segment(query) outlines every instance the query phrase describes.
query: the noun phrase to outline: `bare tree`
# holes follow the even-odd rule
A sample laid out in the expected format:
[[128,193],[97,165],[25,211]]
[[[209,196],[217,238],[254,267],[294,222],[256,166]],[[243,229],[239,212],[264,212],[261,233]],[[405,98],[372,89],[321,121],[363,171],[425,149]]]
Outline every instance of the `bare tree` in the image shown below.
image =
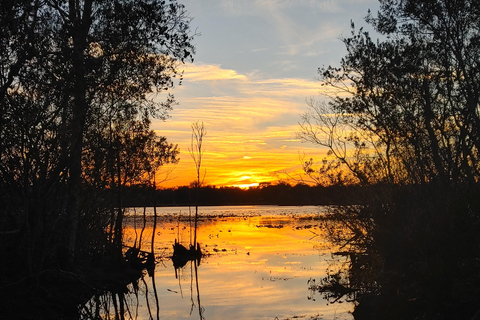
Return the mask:
[[196,170],[196,178],[195,185],[196,193],[195,208],[194,239],[193,244],[196,249],[197,245],[197,235],[198,213],[199,191],[203,184],[206,173],[205,170],[202,177],[201,170],[202,159],[204,151],[203,144],[203,139],[207,133],[207,132],[205,127],[203,123],[198,121],[192,124],[192,128],[191,145],[189,149],[190,154],[194,162]]

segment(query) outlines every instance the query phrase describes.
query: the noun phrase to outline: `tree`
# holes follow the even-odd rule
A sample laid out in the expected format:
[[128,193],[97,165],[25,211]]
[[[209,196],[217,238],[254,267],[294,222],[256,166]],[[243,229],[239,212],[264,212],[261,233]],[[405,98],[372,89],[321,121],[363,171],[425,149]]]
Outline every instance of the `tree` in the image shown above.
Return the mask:
[[[338,67],[319,68],[320,76],[326,86],[336,87],[338,94],[326,103],[310,102],[310,111],[304,117],[299,136],[304,139],[328,148],[338,164],[353,174],[361,184],[373,184],[364,205],[341,208],[327,221],[335,226],[334,234],[350,255],[349,284],[361,299],[354,313],[355,319],[468,319],[478,314],[479,297],[476,287],[480,281],[477,270],[480,253],[478,234],[480,227],[480,205],[478,201],[480,170],[479,108],[480,102],[480,2],[472,0],[381,0],[380,10],[376,16],[370,14],[366,19],[379,34],[379,40],[373,40],[369,33],[352,25],[352,35],[343,41],[348,51]],[[312,173],[316,172],[311,161],[304,166]]]
[[125,187],[140,184],[150,185],[154,181],[157,170],[164,164],[178,162],[178,150],[176,145],[169,144],[166,138],[158,136],[149,128],[150,120],[146,118],[138,120],[129,115],[117,115],[116,119],[106,119],[105,125],[94,128],[87,133],[85,143],[91,152],[85,152],[81,163],[84,171],[83,176],[87,183],[97,189],[101,190],[107,188],[112,191],[112,195],[115,200],[111,199],[110,238],[115,240],[115,246],[121,249],[122,243],[122,235],[123,219],[125,207],[123,194]]
[[194,48],[189,27],[190,20],[184,7],[175,1],[145,0],[120,0],[116,1],[78,0],[63,1],[15,0],[0,2],[0,21],[2,32],[0,36],[0,114],[0,188],[1,220],[5,223],[1,232],[25,231],[25,235],[18,245],[18,250],[27,253],[24,268],[35,274],[44,268],[43,262],[57,261],[56,252],[67,252],[68,260],[74,261],[76,249],[89,244],[77,242],[79,224],[84,224],[85,214],[92,211],[102,212],[107,203],[93,203],[86,193],[88,184],[107,186],[132,182],[149,174],[159,165],[176,159],[177,149],[163,138],[155,136],[149,127],[151,117],[165,119],[174,102],[174,96],[166,92],[174,87],[176,77],[181,80],[178,65],[193,58]]
[[[305,115],[301,134],[302,138],[325,146],[363,182],[387,182],[424,184],[439,180],[448,183],[472,183],[479,179],[480,121],[478,107],[480,98],[478,53],[480,49],[479,6],[478,1],[451,1],[435,0],[415,1],[405,0],[397,1],[383,0],[377,18],[370,14],[367,20],[382,36],[382,40],[373,41],[368,32],[361,29],[357,32],[352,24],[352,36],[343,40],[348,53],[342,60],[340,68],[332,67],[320,68],[319,72],[324,84],[337,88],[340,93],[324,107],[319,108],[316,102],[310,103],[311,113]],[[353,147],[350,155],[338,152],[338,145],[344,146],[347,141]],[[318,128],[329,130],[320,140],[316,138]],[[348,132],[343,135],[336,136],[339,127],[348,128]]]
[[196,195],[195,206],[194,233],[194,237],[193,244],[194,248],[197,248],[197,235],[198,213],[199,191],[203,184],[205,176],[201,177],[201,167],[202,159],[204,151],[203,144],[203,139],[207,133],[206,129],[204,126],[203,122],[198,122],[198,121],[192,124],[191,147],[189,150],[191,156],[194,161],[195,166],[196,170],[196,179],[193,184],[195,188]]

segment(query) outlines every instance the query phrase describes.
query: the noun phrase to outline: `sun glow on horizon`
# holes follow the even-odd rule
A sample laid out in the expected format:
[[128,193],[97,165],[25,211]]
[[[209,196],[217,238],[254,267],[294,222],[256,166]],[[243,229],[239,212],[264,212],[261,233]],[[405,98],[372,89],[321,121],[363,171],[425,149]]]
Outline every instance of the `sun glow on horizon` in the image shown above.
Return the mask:
[[232,185],[232,187],[237,187],[243,189],[248,189],[252,187],[258,187],[259,185],[259,183],[255,183],[257,182],[253,183],[247,184],[242,184]]
[[326,151],[310,145],[302,144],[295,134],[299,129],[300,114],[306,109],[305,97],[317,96],[321,89],[319,81],[289,78],[285,79],[263,79],[254,74],[241,74],[235,70],[225,69],[217,65],[190,64],[185,69],[183,86],[177,88],[176,95],[179,104],[170,113],[171,118],[166,121],[153,122],[154,129],[161,135],[165,135],[169,141],[180,146],[180,161],[171,175],[172,179],[162,183],[162,187],[171,187],[187,185],[196,177],[194,164],[188,153],[191,141],[190,124],[196,121],[203,121],[208,132],[203,141],[204,151],[201,168],[205,185],[238,187],[246,189],[268,182],[274,183],[294,175],[300,175],[302,163],[299,159],[299,152],[318,159],[323,158]]

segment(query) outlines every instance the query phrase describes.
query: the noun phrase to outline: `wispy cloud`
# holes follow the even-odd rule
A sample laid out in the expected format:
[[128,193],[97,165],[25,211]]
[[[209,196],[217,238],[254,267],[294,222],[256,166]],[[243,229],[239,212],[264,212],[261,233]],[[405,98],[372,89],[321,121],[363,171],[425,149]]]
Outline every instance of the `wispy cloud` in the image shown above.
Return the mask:
[[246,76],[238,74],[235,70],[227,69],[222,69],[220,66],[216,65],[194,64],[190,63],[183,66],[184,73],[184,78],[191,82],[200,81],[207,81],[230,80],[246,80]]
[[250,51],[255,53],[256,52],[268,51],[270,49],[266,48],[255,48],[257,49],[253,49]]
[[[352,9],[352,4],[361,0],[298,0],[294,1],[288,0],[274,0],[270,1],[260,0],[250,0],[242,1],[228,0],[220,2],[220,6],[223,10],[224,14],[237,18],[242,17],[249,17],[257,19],[259,21],[265,21],[271,29],[268,36],[277,38],[277,42],[273,39],[270,39],[271,43],[277,43],[276,52],[279,54],[298,55],[307,55],[312,56],[321,52],[319,49],[322,43],[334,41],[340,36],[345,25],[348,21],[334,20],[330,17],[340,15]],[[362,0],[372,2],[374,0]],[[268,48],[262,47],[262,51]]]
[[183,85],[174,89],[174,93],[179,103],[170,114],[171,118],[164,122],[156,121],[152,126],[173,143],[178,143],[182,151],[180,164],[176,168],[174,175],[178,179],[168,182],[166,186],[187,184],[195,178],[194,164],[188,153],[191,134],[191,124],[198,120],[203,121],[206,127],[204,167],[207,171],[206,183],[223,185],[266,181],[278,179],[278,172],[297,172],[300,168],[299,153],[321,159],[326,151],[311,145],[302,143],[295,138],[295,132],[299,130],[300,114],[307,112],[306,99],[335,93],[334,88],[322,87],[314,78],[318,67],[338,63],[345,46],[337,38],[349,34],[350,20],[361,23],[369,7],[374,10],[378,5],[378,0],[213,0],[204,1],[182,0],[194,18],[193,25],[203,36],[196,38],[197,50],[196,63],[185,65]]
[[[319,93],[320,82],[300,79],[259,79],[238,73],[233,70],[225,70],[216,65],[190,65],[185,68],[185,83],[177,93],[179,104],[171,114],[171,118],[164,122],[154,122],[153,125],[159,134],[167,136],[170,142],[179,144],[182,151],[180,164],[177,166],[175,174],[178,178],[167,183],[167,185],[188,184],[194,177],[193,164],[188,153],[191,135],[190,125],[197,120],[203,121],[207,129],[207,135],[204,141],[205,153],[203,166],[207,173],[206,178],[207,183],[222,185],[238,184],[240,177],[248,175],[251,182],[271,181],[277,179],[276,173],[299,168],[298,152],[308,147],[295,140],[295,133],[298,129],[299,114],[305,110],[305,98]],[[199,96],[197,92],[202,92],[204,96]],[[312,153],[320,153],[312,148]]]

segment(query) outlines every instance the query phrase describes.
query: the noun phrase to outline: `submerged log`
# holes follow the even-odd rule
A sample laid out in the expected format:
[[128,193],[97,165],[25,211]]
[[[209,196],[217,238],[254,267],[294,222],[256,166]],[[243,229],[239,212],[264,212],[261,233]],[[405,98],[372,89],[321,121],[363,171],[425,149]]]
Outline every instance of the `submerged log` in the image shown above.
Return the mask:
[[202,254],[199,243],[197,243],[197,248],[191,245],[188,249],[184,246],[175,240],[173,247],[174,252],[173,253],[172,260],[175,268],[177,269],[185,266],[188,261],[197,261],[199,265],[201,260]]
[[124,260],[129,266],[140,269],[144,268],[148,269],[153,267],[154,269],[155,263],[155,255],[151,252],[144,251],[134,247],[130,247],[125,253]]

